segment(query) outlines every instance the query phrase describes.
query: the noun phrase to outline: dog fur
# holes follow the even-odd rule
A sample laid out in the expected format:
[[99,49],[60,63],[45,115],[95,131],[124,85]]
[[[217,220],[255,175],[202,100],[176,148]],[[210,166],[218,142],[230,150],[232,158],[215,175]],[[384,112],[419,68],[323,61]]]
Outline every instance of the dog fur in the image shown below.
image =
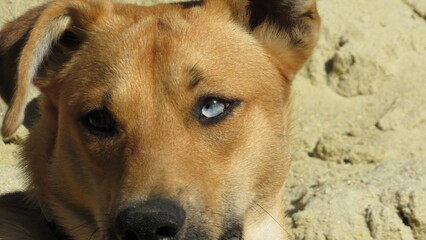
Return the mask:
[[[54,221],[70,239],[128,239],[117,235],[115,224],[117,216],[128,205],[162,199],[177,203],[185,212],[185,222],[175,237],[163,239],[279,240],[288,239],[284,219],[283,190],[290,164],[288,145],[291,85],[295,75],[311,54],[318,38],[320,19],[317,12],[315,0],[209,0],[180,4],[161,4],[148,7],[115,3],[104,0],[57,0],[29,11],[19,18],[7,24],[0,33],[0,94],[9,107],[2,125],[2,137],[10,137],[23,122],[29,85],[33,84],[40,89],[40,118],[32,129],[22,152],[24,169],[29,179],[28,191],[8,194],[0,198],[0,239],[56,239],[47,222]],[[207,99],[225,100],[226,112],[213,121],[199,114]],[[94,111],[103,112],[100,121]],[[112,129],[98,128],[110,124]]]

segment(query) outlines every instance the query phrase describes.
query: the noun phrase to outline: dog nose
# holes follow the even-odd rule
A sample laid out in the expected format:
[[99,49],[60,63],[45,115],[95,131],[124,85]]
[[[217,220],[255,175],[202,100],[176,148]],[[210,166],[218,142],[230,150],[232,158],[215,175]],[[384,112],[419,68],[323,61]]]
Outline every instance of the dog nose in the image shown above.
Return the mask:
[[185,211],[172,201],[165,199],[155,199],[144,202],[145,203],[134,204],[118,213],[115,224],[115,228],[118,235],[121,240],[173,240],[182,227],[185,221]]

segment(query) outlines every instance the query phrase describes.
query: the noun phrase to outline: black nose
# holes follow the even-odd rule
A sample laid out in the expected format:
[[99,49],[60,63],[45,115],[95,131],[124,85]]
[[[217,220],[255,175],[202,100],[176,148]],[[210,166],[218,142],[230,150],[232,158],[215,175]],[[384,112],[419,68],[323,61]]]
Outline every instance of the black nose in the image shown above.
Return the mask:
[[178,233],[184,224],[185,218],[185,211],[172,201],[164,199],[152,199],[154,200],[149,200],[143,203],[134,204],[124,210],[120,211],[116,219],[115,227],[118,235],[121,240],[172,240]]

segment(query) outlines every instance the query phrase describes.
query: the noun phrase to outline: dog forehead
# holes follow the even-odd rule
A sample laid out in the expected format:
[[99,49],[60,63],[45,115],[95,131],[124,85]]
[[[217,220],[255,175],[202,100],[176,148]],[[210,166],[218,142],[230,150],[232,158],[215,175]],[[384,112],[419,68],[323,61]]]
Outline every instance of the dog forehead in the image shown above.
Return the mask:
[[[242,91],[247,95],[252,91],[257,91],[260,86],[277,84],[266,80],[279,79],[277,70],[272,64],[264,50],[257,41],[240,26],[232,22],[229,18],[216,14],[212,15],[201,7],[186,9],[172,4],[149,7],[138,7],[128,12],[127,8],[120,7],[116,10],[118,15],[117,19],[111,19],[111,24],[107,24],[101,32],[94,32],[81,57],[82,63],[76,64],[90,66],[90,73],[84,72],[85,76],[76,79],[86,79],[85,84],[77,83],[82,89],[87,88],[94,89],[100,93],[92,96],[103,96],[106,91],[110,92],[114,99],[119,95],[123,102],[143,101],[161,96],[176,96],[187,93],[184,91],[194,83],[193,74],[201,76],[206,87],[205,92],[221,92],[226,91],[232,95],[238,95],[236,91]],[[77,89],[78,93],[85,92]],[[81,65],[76,69],[82,69]]]

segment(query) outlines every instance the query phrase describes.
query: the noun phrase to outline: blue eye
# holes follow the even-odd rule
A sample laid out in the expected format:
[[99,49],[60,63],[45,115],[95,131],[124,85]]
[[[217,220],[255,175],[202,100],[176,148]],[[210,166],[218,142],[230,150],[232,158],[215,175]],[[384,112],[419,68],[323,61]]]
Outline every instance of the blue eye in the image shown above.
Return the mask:
[[201,110],[202,116],[208,118],[213,118],[218,116],[224,112],[229,104],[230,103],[224,103],[217,99],[211,99],[204,104]]
[[204,97],[199,100],[195,107],[193,112],[195,116],[202,125],[210,125],[218,123],[223,120],[232,113],[234,108],[240,104],[241,100],[227,100],[219,98],[213,97]]

